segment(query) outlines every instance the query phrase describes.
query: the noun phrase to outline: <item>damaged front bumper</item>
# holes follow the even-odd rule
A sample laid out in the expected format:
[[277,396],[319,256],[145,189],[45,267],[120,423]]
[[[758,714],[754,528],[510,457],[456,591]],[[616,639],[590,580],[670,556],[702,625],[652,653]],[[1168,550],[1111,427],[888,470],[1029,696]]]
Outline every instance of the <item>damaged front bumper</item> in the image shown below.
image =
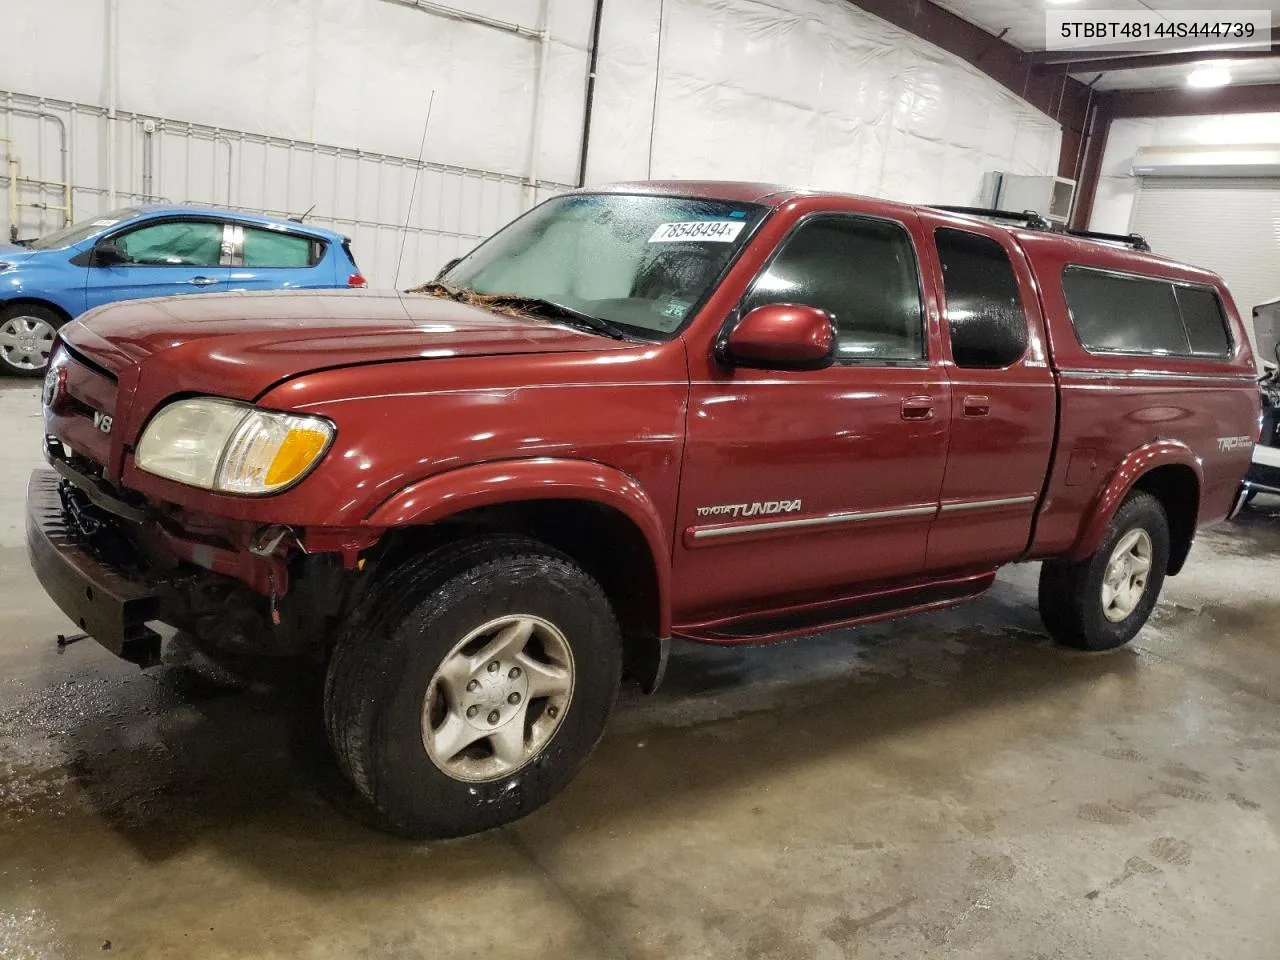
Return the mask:
[[124,659],[145,666],[154,663],[159,657],[160,636],[147,625],[159,617],[161,602],[158,586],[129,575],[93,554],[69,526],[59,486],[64,481],[52,470],[35,470],[28,481],[26,503],[26,544],[31,565],[44,590],[63,612],[106,649]]

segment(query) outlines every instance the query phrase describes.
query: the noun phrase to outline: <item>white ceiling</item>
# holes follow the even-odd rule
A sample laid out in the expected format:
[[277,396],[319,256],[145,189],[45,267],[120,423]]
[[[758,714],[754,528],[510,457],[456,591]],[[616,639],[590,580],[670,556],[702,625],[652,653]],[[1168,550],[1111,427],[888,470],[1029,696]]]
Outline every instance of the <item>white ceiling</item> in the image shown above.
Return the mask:
[[[1171,0],[1075,0],[1071,2],[1048,3],[1044,0],[932,0],[937,4],[993,34],[1008,28],[1003,40],[1023,50],[1043,50],[1045,46],[1045,10],[1164,10],[1229,8],[1271,9],[1273,25],[1280,26],[1280,0]],[[1104,74],[1096,85],[1098,89],[1149,89],[1182,86],[1192,65],[1145,68]],[[1255,60],[1233,61],[1229,67],[1235,83],[1265,83],[1280,82],[1280,56]],[[1089,83],[1097,76],[1096,72],[1074,76]]]

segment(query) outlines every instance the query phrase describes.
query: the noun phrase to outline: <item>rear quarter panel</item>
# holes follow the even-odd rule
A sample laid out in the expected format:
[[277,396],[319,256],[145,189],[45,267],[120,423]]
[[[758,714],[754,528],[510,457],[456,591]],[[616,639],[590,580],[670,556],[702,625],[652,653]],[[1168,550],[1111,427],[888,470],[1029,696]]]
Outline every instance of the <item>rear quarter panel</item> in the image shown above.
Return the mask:
[[[1132,485],[1146,470],[1168,463],[1182,463],[1198,473],[1202,482],[1198,526],[1226,518],[1250,460],[1250,444],[1256,433],[1261,401],[1254,381],[1255,365],[1239,314],[1220,276],[1154,256],[1093,242],[1073,241],[1026,231],[1017,235],[1039,278],[1049,343],[1060,390],[1058,443],[1031,551],[1035,557],[1070,553],[1099,509],[1111,509],[1108,487]],[[1223,302],[1233,346],[1231,356],[1220,358],[1160,356],[1089,352],[1077,338],[1063,290],[1063,269],[1071,264],[1213,286]]]

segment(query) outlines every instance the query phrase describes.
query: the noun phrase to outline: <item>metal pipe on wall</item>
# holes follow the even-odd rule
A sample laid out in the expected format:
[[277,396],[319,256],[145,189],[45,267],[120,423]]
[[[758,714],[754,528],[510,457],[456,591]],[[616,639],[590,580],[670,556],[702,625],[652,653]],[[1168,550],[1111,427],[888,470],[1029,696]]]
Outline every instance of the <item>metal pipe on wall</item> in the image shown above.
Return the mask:
[[10,242],[16,241],[18,234],[18,192],[18,161],[13,152],[12,140],[7,137],[0,137],[0,144],[4,145],[5,155],[7,162],[8,228],[7,232]]
[[586,89],[584,101],[583,122],[578,170],[577,187],[585,186],[590,139],[598,58],[599,43],[604,0],[595,0],[592,21]]
[[537,203],[538,198],[542,132],[545,98],[545,85],[548,69],[550,42],[550,24],[551,0],[542,0],[539,17],[540,29],[539,37],[540,47],[534,90],[534,99],[530,138],[530,154],[528,164],[529,173],[527,185],[528,193],[526,208],[531,207]]
[[509,32],[530,39],[541,39],[541,31],[528,28],[518,24],[493,18],[467,11],[424,0],[384,0],[398,5],[420,10],[447,18],[489,27]]
[[119,0],[109,0],[108,9],[108,27],[107,68],[108,82],[106,139],[107,147],[106,169],[108,202],[112,210],[117,206],[116,179],[116,117],[118,78],[119,40]]

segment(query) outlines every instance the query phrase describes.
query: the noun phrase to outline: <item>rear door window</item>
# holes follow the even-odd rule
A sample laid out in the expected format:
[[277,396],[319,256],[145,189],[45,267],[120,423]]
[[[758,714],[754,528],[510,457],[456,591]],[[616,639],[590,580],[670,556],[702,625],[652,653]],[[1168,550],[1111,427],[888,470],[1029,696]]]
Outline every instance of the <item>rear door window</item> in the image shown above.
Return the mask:
[[1063,273],[1063,289],[1078,338],[1086,349],[1096,352],[1187,355],[1192,352],[1171,282],[1148,278],[1141,278],[1071,265]]
[[991,238],[956,229],[939,228],[935,237],[943,274],[947,322],[953,357],[958,367],[996,369],[1010,366],[1025,354],[1028,343],[1027,323],[1012,266],[1004,248]]
[[304,268],[314,265],[320,258],[317,254],[318,242],[306,237],[285,232],[247,227],[242,227],[242,266],[249,268]]

